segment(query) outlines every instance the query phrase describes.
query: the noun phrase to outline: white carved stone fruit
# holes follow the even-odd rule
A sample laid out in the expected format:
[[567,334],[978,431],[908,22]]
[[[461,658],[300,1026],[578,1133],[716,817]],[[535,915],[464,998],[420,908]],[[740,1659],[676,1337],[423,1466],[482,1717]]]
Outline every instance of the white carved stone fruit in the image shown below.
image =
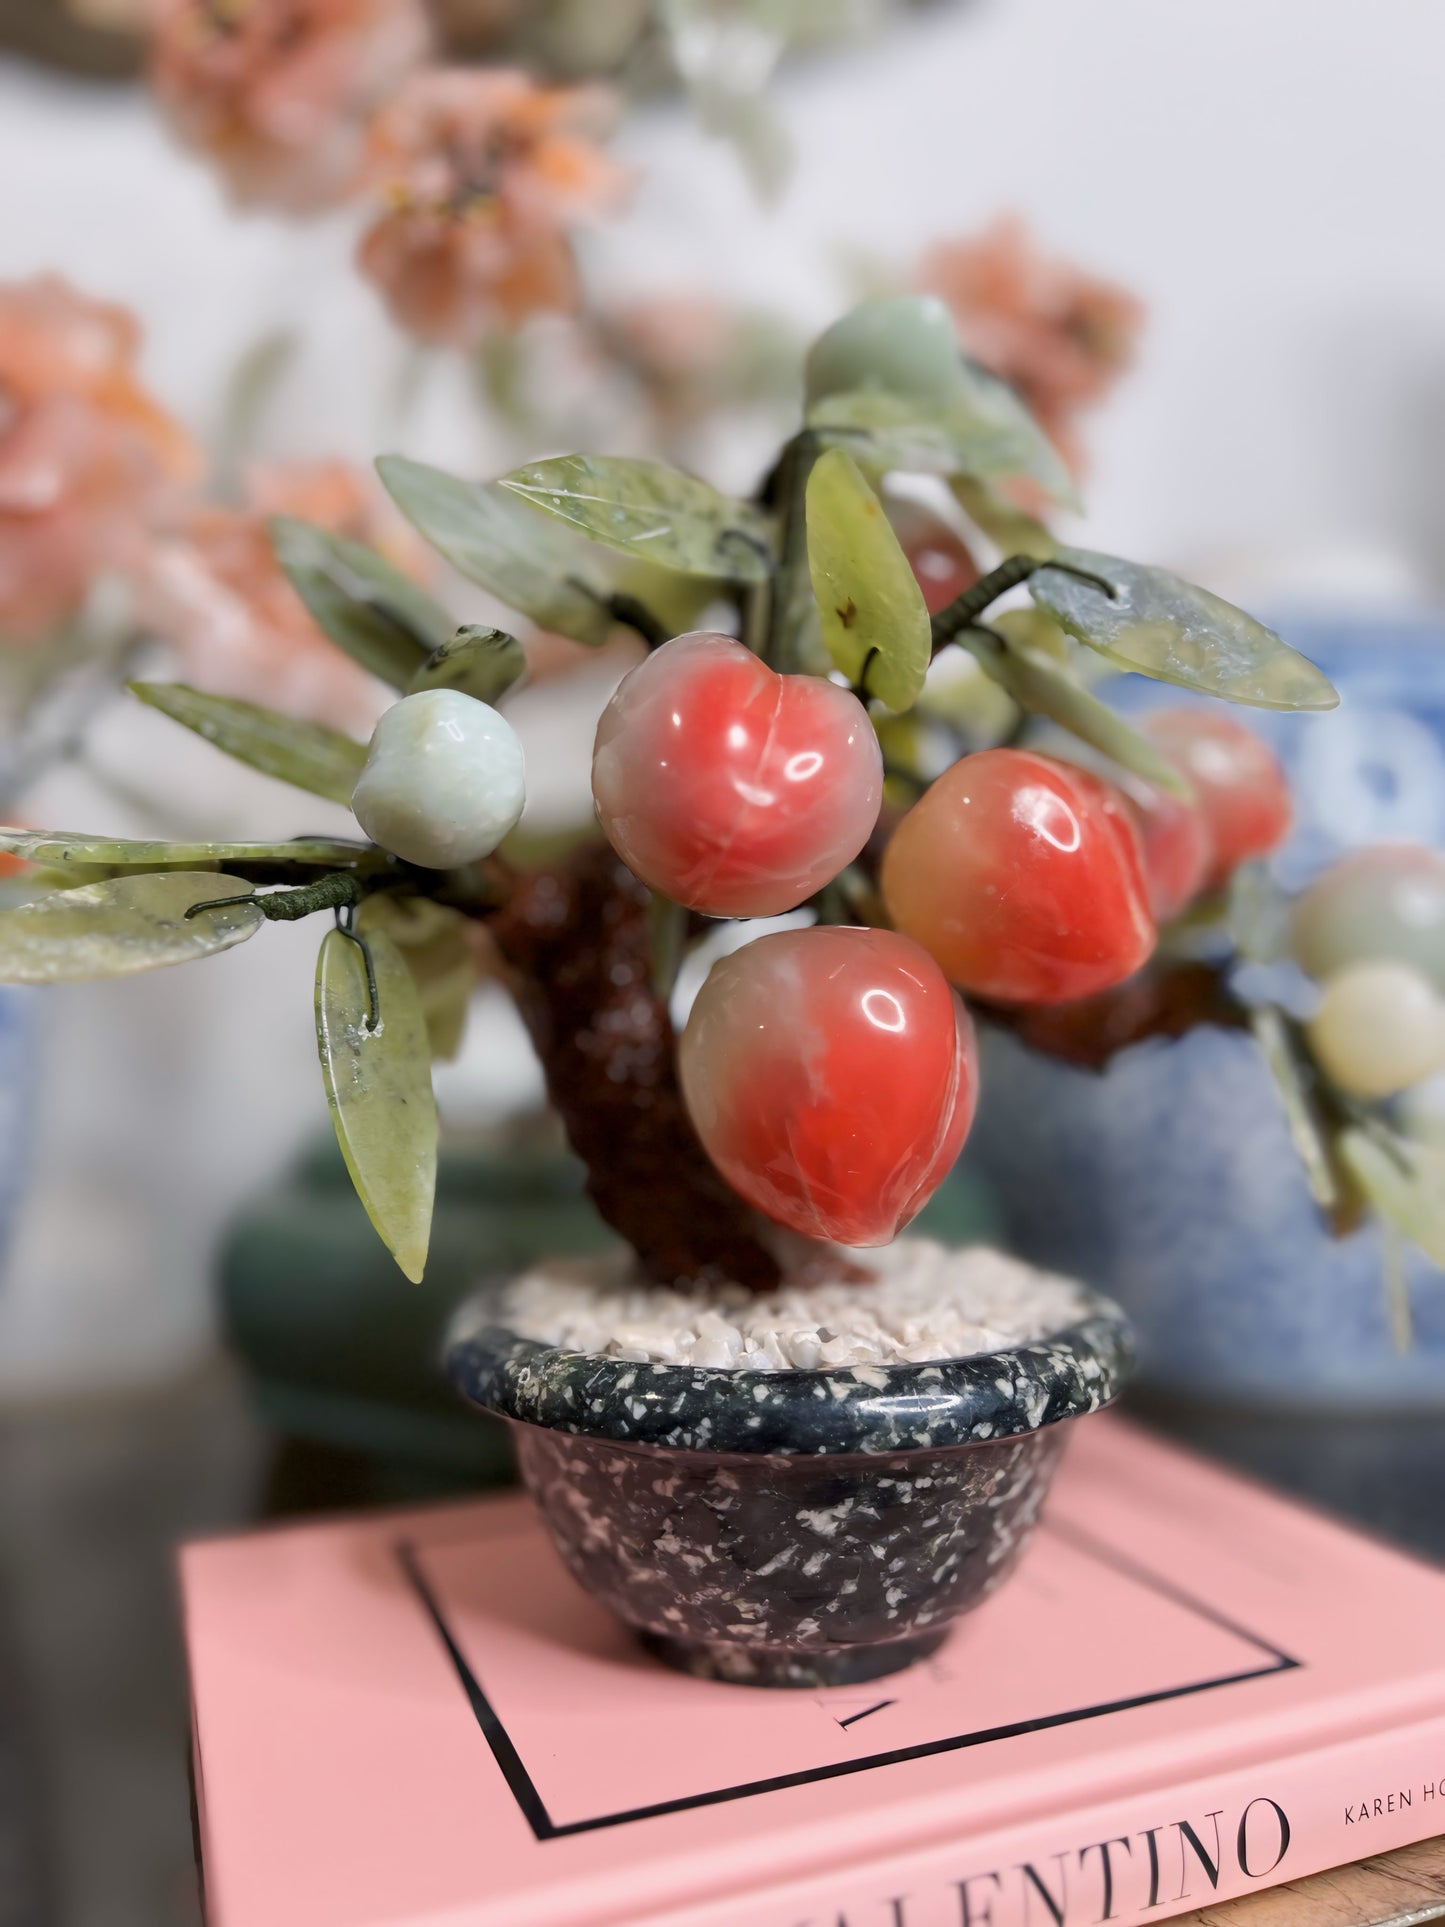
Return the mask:
[[1418,1083],[1445,1066],[1445,1008],[1427,978],[1413,966],[1391,960],[1355,964],[1326,980],[1319,1007],[1309,1026],[1310,1042],[1323,1069],[1344,1090],[1363,1099],[1385,1098]]
[[459,691],[442,688],[406,695],[381,717],[374,731],[365,767],[353,791],[352,809],[363,830],[380,847],[420,867],[447,870],[490,854],[519,819],[525,798],[523,752],[517,733],[495,708]]

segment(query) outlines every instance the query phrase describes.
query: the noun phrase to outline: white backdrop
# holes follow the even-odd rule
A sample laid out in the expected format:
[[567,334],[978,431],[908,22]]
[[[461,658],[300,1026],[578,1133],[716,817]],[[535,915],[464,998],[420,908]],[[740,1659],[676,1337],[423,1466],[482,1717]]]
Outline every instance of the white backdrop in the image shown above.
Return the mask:
[[[1139,290],[1151,308],[1142,364],[1096,427],[1087,535],[1103,546],[1183,566],[1225,591],[1426,598],[1442,587],[1445,453],[1445,250],[1440,245],[1445,7],[1423,0],[984,0],[921,20],[883,46],[836,56],[787,77],[782,101],[801,153],[793,188],[777,212],[753,206],[730,158],[669,108],[628,125],[619,146],[642,174],[633,214],[591,246],[594,273],[618,289],[709,284],[821,323],[840,304],[843,253],[860,249],[903,263],[937,235],[975,230],[1004,208],[1024,213],[1048,245]],[[37,1191],[0,1303],[0,1390],[150,1375],[183,1364],[210,1341],[206,1259],[220,1218],[324,1122],[309,1023],[312,934],[272,929],[239,953],[143,983],[67,990],[46,1005],[50,1044]],[[181,415],[204,429],[239,351],[263,329],[296,325],[307,341],[284,400],[284,452],[368,455],[395,439],[389,411],[405,354],[349,267],[350,230],[229,217],[210,175],[173,152],[141,99],[0,66],[0,277],[56,267],[145,317],[149,378]],[[206,784],[206,816],[261,832],[319,826],[327,812],[231,774],[156,718],[114,716],[99,749],[116,767]],[[412,452],[481,469],[488,455],[441,377],[409,439]],[[76,827],[130,827],[117,804],[73,775],[51,779],[30,815]],[[526,1085],[514,1039],[489,1077],[499,1104]],[[460,1078],[457,1102],[477,1100],[478,1079]]]

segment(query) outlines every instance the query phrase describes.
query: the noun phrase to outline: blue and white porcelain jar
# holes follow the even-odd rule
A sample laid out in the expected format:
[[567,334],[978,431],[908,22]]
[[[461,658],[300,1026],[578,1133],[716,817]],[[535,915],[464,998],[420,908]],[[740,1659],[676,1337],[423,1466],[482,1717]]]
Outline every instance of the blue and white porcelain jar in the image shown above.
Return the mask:
[[[989,1036],[984,1059],[985,1097],[966,1158],[997,1190],[1012,1245],[1029,1260],[1076,1274],[1122,1303],[1139,1334],[1142,1378],[1158,1390],[1201,1398],[1277,1405],[1445,1409],[1445,1274],[1414,1256],[1409,1267],[1416,1342],[1403,1356],[1392,1345],[1385,1311],[1380,1233],[1372,1226],[1338,1242],[1324,1228],[1304,1182],[1270,1078],[1249,1039],[1205,1028],[1177,1042],[1153,1041],[1124,1054],[1100,1077],[1031,1054],[1010,1037]],[[1428,618],[1278,620],[1280,632],[1320,663],[1342,692],[1341,709],[1322,718],[1249,713],[1289,768],[1299,826],[1278,863],[1281,879],[1294,888],[1345,850],[1377,842],[1412,841],[1445,848],[1445,621]],[[1132,678],[1118,686],[1120,706],[1136,710],[1182,700],[1182,693]]]

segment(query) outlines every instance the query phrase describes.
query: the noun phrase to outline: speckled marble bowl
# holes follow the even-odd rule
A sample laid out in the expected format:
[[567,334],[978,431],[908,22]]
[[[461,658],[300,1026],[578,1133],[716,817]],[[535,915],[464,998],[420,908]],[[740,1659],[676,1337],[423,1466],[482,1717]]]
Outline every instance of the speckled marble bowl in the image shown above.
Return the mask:
[[697,1675],[753,1685],[816,1686],[867,1680],[905,1667],[941,1645],[953,1619],[985,1598],[1011,1570],[1034,1525],[1070,1421],[1113,1400],[1133,1362],[1126,1320],[1109,1300],[1092,1295],[1079,1323],[1031,1345],[934,1364],[765,1372],[650,1365],[548,1347],[489,1322],[490,1303],[478,1299],[455,1322],[447,1356],[451,1379],[473,1403],[512,1422],[521,1472],[570,1571],[667,1662]]

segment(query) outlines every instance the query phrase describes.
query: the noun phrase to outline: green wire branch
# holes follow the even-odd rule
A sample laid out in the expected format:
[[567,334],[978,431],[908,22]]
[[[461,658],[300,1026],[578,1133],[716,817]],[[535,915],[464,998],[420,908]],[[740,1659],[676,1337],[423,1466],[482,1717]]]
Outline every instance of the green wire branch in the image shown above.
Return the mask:
[[606,608],[615,621],[634,630],[650,651],[660,647],[671,639],[672,631],[638,597],[616,591],[606,599]]
[[576,576],[567,576],[566,585],[591,600],[617,623],[635,631],[650,651],[659,647],[671,638],[672,632],[666,625],[640,598],[624,592],[601,593],[591,584]]
[[338,931],[358,948],[362,957],[368,996],[367,1032],[374,1033],[380,1026],[379,993],[371,945],[355,929],[355,913],[361,902],[385,885],[349,872],[331,872],[309,883],[292,888],[280,888],[263,895],[248,893],[214,899],[192,905],[184,913],[189,921],[205,912],[229,906],[256,904],[268,921],[297,921],[320,910],[333,910]]
[[868,683],[869,676],[874,663],[880,653],[878,645],[873,645],[866,653],[851,691],[858,700],[867,706],[871,699]]
[[353,910],[379,887],[377,883],[349,871],[339,871],[326,874],[312,882],[294,887],[282,887],[260,895],[249,892],[205,901],[190,906],[184,914],[187,921],[209,911],[242,904],[255,904],[267,920],[295,921],[321,910]]
[[365,1027],[369,1035],[379,1030],[381,1018],[379,995],[373,954],[370,944],[355,930],[355,906],[337,907],[335,914],[337,931],[358,948],[362,958],[368,996],[368,1014]]
[[1090,584],[1112,601],[1117,599],[1113,585],[1098,575],[1054,559],[1047,560],[1024,554],[1017,554],[1007,558],[942,609],[932,619],[933,654],[937,654],[966,631],[977,627],[980,619],[994,602],[1042,569],[1051,569]]

